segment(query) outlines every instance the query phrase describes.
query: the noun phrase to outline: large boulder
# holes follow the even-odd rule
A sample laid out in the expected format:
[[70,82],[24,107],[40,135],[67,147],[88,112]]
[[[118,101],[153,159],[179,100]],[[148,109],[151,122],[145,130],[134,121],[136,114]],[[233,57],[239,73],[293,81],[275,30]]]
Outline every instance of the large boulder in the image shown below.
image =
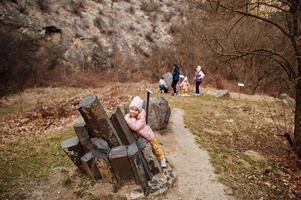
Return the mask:
[[[153,130],[158,130],[167,128],[168,123],[171,112],[168,102],[165,98],[161,97],[158,97],[150,99],[149,106],[148,119],[148,123]],[[143,107],[146,111],[146,101],[144,101]]]
[[[171,115],[171,110],[169,106],[168,102],[165,98],[161,97],[157,97],[155,98],[151,98],[150,101],[149,105],[148,122],[149,126],[153,129],[151,130],[157,130],[166,129],[169,121],[170,113]],[[129,104],[126,104],[124,108],[125,113],[129,113]],[[146,100],[145,102],[144,100],[143,107],[145,110],[146,112]]]

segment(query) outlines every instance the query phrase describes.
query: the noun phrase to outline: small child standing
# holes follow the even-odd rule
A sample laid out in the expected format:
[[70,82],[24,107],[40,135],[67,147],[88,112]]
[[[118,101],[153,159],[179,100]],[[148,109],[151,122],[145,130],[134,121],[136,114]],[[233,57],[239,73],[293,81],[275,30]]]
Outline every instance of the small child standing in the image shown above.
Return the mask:
[[142,108],[143,104],[143,100],[138,96],[134,97],[130,104],[129,109],[129,113],[125,115],[125,119],[130,129],[136,132],[136,134],[143,137],[144,138],[151,144],[153,151],[160,162],[161,166],[161,167],[165,168],[166,166],[166,160],[162,150],[161,149],[153,131],[152,130],[149,125],[146,124],[146,114],[144,109]]
[[187,92],[188,94],[189,84],[188,79],[186,75],[184,78],[184,79],[180,85],[183,95],[187,96],[188,95]]

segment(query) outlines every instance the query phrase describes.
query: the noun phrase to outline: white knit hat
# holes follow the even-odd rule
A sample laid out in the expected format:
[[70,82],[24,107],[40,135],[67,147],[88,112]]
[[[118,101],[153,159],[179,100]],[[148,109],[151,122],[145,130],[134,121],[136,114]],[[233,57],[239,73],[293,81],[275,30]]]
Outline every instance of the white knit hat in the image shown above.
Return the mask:
[[196,70],[197,68],[197,71],[201,71],[201,66],[197,66]]
[[131,108],[133,106],[138,108],[140,112],[142,111],[143,101],[139,96],[135,96],[131,102],[129,108]]

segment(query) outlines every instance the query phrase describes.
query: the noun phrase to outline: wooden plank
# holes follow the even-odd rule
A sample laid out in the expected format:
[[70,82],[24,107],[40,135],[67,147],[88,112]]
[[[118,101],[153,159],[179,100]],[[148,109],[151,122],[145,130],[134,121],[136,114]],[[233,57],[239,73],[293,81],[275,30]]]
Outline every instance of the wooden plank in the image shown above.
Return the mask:
[[111,121],[123,145],[129,145],[136,142],[136,138],[135,137],[129,128],[124,118],[124,116],[122,112],[118,106],[113,112],[110,118]]
[[84,154],[84,151],[79,142],[78,138],[76,136],[65,140],[61,142],[61,147],[68,156],[77,167],[82,171],[84,171],[84,169],[81,162],[81,158]]
[[93,153],[96,165],[102,179],[106,182],[111,183],[116,183],[115,178],[109,162],[108,156],[109,154],[110,148],[107,142],[104,140],[100,138],[91,138],[91,141],[93,145],[92,149],[92,153]]
[[129,145],[127,149],[127,153],[129,161],[130,161],[132,170],[135,178],[135,182],[140,185],[145,186],[147,185],[147,182],[145,173],[141,158],[139,153],[140,153],[136,143],[132,143],[134,144]]
[[[124,118],[124,116],[122,112],[119,107],[114,110],[114,111],[110,118],[110,119],[116,130],[119,137],[124,145],[129,145],[136,144],[136,138],[133,133],[129,128]],[[136,162],[131,161],[133,171],[136,176],[140,175],[144,177],[137,178],[139,177],[135,177],[136,179],[136,183],[140,182],[141,185],[143,183],[142,182],[137,180],[144,180],[146,176],[147,180],[151,180],[153,176],[153,175],[145,159],[142,154],[142,152],[138,149],[137,155],[134,160],[137,160],[135,161]],[[135,162],[139,164],[143,164],[142,165],[145,171],[144,175],[141,172],[135,171],[140,169],[140,165],[139,167],[135,166]]]
[[117,133],[112,124],[108,118],[106,113],[103,107],[98,99],[96,95],[92,94],[90,95],[85,97],[79,104],[79,109],[78,109],[87,125],[92,134],[96,137],[102,138],[106,141],[107,141],[110,147],[114,147],[120,145],[121,145],[121,141],[118,136]]
[[91,151],[92,147],[92,142],[90,140],[91,134],[89,133],[87,128],[85,122],[79,122],[75,124],[74,123],[73,127],[78,138],[80,142],[80,143],[86,152]]
[[144,149],[148,142],[145,138],[142,137],[138,137],[137,142],[138,149]]
[[111,183],[116,183],[116,180],[114,175],[110,164],[108,159],[108,155],[97,149],[92,149],[92,153],[93,153],[97,168],[100,174],[100,175],[104,182]]
[[151,145],[148,142],[144,145],[137,145],[140,147],[144,157],[153,175],[160,173],[162,170],[161,166],[154,153],[153,153]]
[[76,133],[79,140],[80,141],[84,141],[90,138],[90,135],[86,127],[86,126],[85,122],[78,122],[74,124],[73,127],[75,131],[75,133]]
[[91,151],[87,153],[83,156],[81,158],[82,165],[85,171],[88,175],[96,180],[100,178],[101,177],[95,162],[93,153],[91,152],[93,151]]
[[134,176],[132,172],[131,165],[127,156],[127,146],[123,145],[120,146],[114,147],[113,147],[110,152],[109,155],[109,159],[116,178],[119,183],[123,183],[126,181],[130,180],[134,180]]
[[108,156],[110,149],[110,148],[107,142],[104,140],[100,138],[91,138],[91,141],[93,145],[92,149],[95,149],[101,152],[107,156]]

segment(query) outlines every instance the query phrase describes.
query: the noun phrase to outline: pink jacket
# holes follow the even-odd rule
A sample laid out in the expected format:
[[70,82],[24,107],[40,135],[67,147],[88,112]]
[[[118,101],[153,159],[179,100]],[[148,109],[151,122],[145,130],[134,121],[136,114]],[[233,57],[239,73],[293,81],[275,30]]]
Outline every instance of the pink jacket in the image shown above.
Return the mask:
[[136,133],[144,138],[149,141],[155,137],[155,135],[150,126],[146,124],[146,114],[144,110],[143,108],[142,110],[139,114],[137,118],[139,119],[133,118],[131,118],[126,115],[125,118],[126,121],[131,130],[135,131]]
[[187,82],[183,81],[180,85],[183,89],[188,89],[189,85],[188,80]]

